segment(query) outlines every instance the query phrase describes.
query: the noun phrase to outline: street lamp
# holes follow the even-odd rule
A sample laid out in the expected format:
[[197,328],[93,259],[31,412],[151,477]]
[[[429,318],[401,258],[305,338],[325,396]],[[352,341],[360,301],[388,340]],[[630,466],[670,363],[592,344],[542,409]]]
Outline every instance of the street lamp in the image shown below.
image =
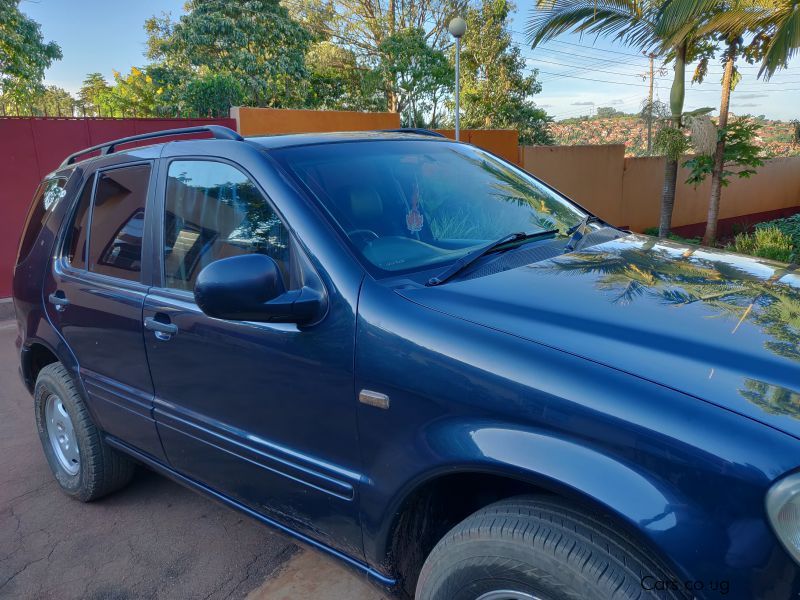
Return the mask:
[[459,17],[455,17],[449,22],[448,27],[449,32],[456,40],[455,71],[455,138],[458,142],[460,138],[460,41],[466,31],[467,24],[463,18]]

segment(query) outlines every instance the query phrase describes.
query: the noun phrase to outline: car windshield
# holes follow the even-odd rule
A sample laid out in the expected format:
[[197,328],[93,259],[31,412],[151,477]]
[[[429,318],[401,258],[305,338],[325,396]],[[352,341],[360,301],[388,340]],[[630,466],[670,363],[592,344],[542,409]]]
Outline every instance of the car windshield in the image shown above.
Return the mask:
[[453,143],[416,140],[393,140],[332,143],[280,149],[271,153],[324,207],[371,270],[393,274],[425,268],[456,260],[473,250],[514,232],[533,233],[556,229],[563,234],[587,215],[555,192],[514,166],[472,146]]

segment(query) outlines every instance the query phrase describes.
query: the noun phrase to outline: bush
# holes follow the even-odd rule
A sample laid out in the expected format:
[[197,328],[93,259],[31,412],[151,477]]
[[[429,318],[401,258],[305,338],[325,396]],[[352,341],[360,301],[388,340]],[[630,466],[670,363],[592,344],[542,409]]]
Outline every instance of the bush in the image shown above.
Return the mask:
[[795,252],[795,248],[791,237],[780,229],[768,223],[758,225],[753,233],[745,233],[737,235],[732,244],[727,245],[726,249],[736,252],[784,262],[791,262]]
[[800,251],[800,213],[799,213],[790,217],[775,220],[756,225],[756,229],[771,228],[776,228],[791,238],[795,249]]

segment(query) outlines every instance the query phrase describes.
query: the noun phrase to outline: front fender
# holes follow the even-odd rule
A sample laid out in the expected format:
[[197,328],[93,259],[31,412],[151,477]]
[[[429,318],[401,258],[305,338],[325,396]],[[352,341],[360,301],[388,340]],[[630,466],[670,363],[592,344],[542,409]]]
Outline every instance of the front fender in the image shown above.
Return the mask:
[[[432,311],[402,299],[374,282],[366,281],[360,298],[356,362],[356,389],[370,389],[390,396],[389,410],[359,405],[359,431],[366,477],[360,491],[365,552],[372,566],[383,567],[399,512],[420,486],[446,474],[458,472],[489,473],[522,481],[602,508],[673,565],[677,577],[710,585],[727,580],[731,597],[783,597],[795,584],[799,570],[771,532],[764,510],[765,493],[774,480],[798,466],[798,442],[790,436],[711,404],[617,370],[550,348]],[[692,589],[699,598],[704,590]]]

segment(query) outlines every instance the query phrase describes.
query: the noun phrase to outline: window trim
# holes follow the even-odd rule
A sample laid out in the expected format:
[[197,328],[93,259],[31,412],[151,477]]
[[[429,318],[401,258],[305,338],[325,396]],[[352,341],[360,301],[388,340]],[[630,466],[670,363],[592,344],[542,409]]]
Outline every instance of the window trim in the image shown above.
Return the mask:
[[[56,254],[60,275],[111,285],[123,285],[131,289],[145,291],[151,286],[152,273],[150,267],[151,262],[148,234],[152,227],[150,223],[154,211],[152,207],[158,175],[158,161],[154,159],[147,159],[113,164],[84,172],[84,179],[62,228]],[[150,174],[144,204],[145,213],[140,276],[138,281],[90,271],[90,257],[89,253],[95,200],[99,178],[104,173],[115,170],[145,165],[150,166]],[[85,268],[73,267],[65,255],[65,247],[68,231],[71,227],[80,203],[80,199],[91,177],[92,190],[89,205],[89,217],[87,221],[87,234],[85,244],[85,250],[87,261]]]
[[89,217],[87,220],[87,235],[84,244],[84,254],[88,255],[88,239],[90,230],[89,227],[91,216],[91,208],[95,191],[94,187],[96,181],[95,172],[91,171],[84,174],[82,182],[75,196],[74,203],[70,208],[64,220],[57,246],[58,250],[56,254],[62,272],[76,275],[85,272],[89,273],[87,268],[74,267],[68,259],[66,250],[66,245],[70,230],[72,227],[80,205],[81,198],[87,186],[91,183],[92,189],[89,201]]
[[[250,171],[238,163],[225,157],[206,155],[187,155],[161,158],[163,173],[160,173],[153,213],[158,216],[154,226],[153,237],[153,273],[152,286],[158,288],[160,294],[169,295],[181,299],[189,299],[194,303],[194,293],[190,290],[186,290],[166,286],[164,251],[166,243],[166,233],[165,226],[167,182],[169,178],[170,167],[173,162],[212,162],[225,164],[241,172],[256,188],[268,206],[275,214],[286,229],[290,242],[294,247],[294,251],[303,253],[303,258],[306,262],[308,258],[293,229],[258,180]],[[307,269],[302,269],[300,274],[304,279],[308,277]]]

